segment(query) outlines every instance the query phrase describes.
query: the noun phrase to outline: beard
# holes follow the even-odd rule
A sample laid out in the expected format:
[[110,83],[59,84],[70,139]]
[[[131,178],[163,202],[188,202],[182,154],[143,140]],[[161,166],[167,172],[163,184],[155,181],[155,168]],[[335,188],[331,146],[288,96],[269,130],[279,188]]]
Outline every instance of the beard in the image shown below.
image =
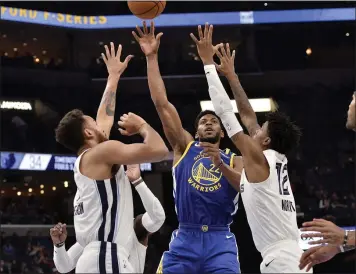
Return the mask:
[[199,140],[201,142],[205,142],[209,143],[214,144],[218,143],[220,139],[219,137],[219,133],[218,132],[215,136],[211,137],[200,137]]

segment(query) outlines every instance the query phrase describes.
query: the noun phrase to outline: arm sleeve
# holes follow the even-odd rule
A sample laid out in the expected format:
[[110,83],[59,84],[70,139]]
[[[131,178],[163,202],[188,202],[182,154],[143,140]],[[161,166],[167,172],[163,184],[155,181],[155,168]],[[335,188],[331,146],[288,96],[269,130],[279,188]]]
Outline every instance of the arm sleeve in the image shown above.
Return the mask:
[[142,182],[135,188],[139,194],[145,209],[146,213],[142,217],[142,224],[148,232],[152,233],[158,231],[164,223],[165,219],[165,213],[163,208],[161,204],[144,182]]
[[79,258],[83,252],[83,248],[79,243],[75,243],[67,252],[64,244],[61,248],[54,247],[54,254],[53,258],[55,266],[59,273],[67,273],[73,270],[75,267]]
[[209,94],[216,113],[220,118],[230,138],[234,135],[244,130],[242,128],[233,111],[233,107],[228,96],[224,87],[221,82],[214,65],[205,65],[204,68],[207,80],[209,87]]

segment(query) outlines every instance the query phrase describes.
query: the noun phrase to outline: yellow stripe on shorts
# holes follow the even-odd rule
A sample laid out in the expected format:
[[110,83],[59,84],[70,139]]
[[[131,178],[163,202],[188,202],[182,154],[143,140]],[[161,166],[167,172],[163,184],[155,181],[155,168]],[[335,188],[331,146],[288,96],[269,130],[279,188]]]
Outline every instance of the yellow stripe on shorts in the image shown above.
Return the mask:
[[158,274],[163,274],[163,260],[164,254],[163,254],[160,261],[159,265],[156,272]]

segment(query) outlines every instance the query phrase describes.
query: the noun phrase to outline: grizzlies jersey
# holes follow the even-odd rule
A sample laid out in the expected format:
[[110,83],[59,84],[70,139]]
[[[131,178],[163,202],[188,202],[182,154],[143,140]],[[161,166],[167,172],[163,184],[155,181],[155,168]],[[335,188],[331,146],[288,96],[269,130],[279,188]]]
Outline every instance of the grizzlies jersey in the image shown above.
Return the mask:
[[[173,194],[175,201],[176,211],[179,223],[186,224],[213,225],[222,226],[229,225],[232,221],[232,215],[236,214],[238,203],[238,192],[231,186],[218,168],[216,168],[208,156],[204,155],[203,148],[198,146],[198,142],[190,142],[180,160],[174,165],[172,170],[173,174]],[[234,154],[227,150],[221,152],[221,159],[228,165],[233,166],[233,160]]]
[[299,235],[294,197],[291,188],[289,179],[287,166],[288,162],[286,156],[273,150],[266,150],[263,152],[268,162],[270,170],[269,176],[264,182],[258,183],[249,183],[244,169],[241,176],[240,189],[249,225],[251,229],[255,245],[257,249],[264,257],[271,246],[281,241],[291,240],[297,243],[299,239]]
[[133,227],[132,221],[134,217],[132,192],[130,183],[124,170],[124,166],[121,165],[115,176],[110,179],[102,180],[94,180],[87,177],[80,172],[79,165],[81,158],[85,151],[77,158],[74,168],[74,176],[77,187],[77,191],[74,200],[74,226],[77,240],[79,244],[85,248],[90,243],[94,241],[109,242],[116,243],[120,252],[122,248],[124,253],[132,249],[134,241],[136,237]]

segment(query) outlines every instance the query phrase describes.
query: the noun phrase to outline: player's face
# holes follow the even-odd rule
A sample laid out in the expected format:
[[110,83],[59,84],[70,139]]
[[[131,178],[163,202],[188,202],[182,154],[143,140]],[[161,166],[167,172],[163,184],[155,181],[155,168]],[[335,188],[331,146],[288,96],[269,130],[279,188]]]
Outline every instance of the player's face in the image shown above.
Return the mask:
[[356,101],[355,103],[356,99],[355,92],[354,94],[351,103],[350,103],[347,115],[347,121],[346,126],[348,129],[352,129],[352,130],[356,131]]
[[217,143],[224,135],[223,131],[222,131],[220,123],[217,117],[211,114],[206,114],[200,118],[198,125],[196,136],[201,141],[213,143]]
[[263,148],[268,146],[270,142],[270,139],[268,135],[268,122],[265,122],[261,128],[262,129],[257,130],[254,136],[251,137],[256,141],[257,143],[263,147]]
[[85,139],[92,139],[98,142],[99,143],[103,142],[107,140],[107,138],[104,133],[99,127],[96,122],[92,117],[88,116],[85,115],[84,118],[85,121],[84,125],[84,129]]

